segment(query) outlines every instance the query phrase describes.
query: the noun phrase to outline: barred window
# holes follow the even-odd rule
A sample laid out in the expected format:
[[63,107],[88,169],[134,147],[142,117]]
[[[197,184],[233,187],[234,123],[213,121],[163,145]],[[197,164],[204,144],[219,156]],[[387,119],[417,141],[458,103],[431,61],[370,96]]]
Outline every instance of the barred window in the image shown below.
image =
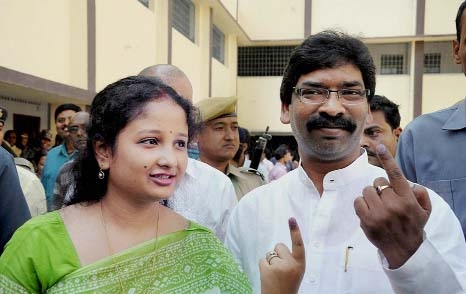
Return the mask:
[[148,8],[149,8],[149,1],[151,0],[138,0],[141,4]]
[[258,47],[238,47],[238,76],[282,76],[283,72],[287,65],[290,56],[295,46],[262,46]]
[[424,55],[424,73],[440,73],[441,65],[441,54],[439,53],[429,53]]
[[381,55],[381,74],[403,74],[404,72],[403,70],[404,56],[400,54],[392,54],[388,55]]
[[195,37],[194,33],[195,25],[195,7],[191,0],[172,0],[173,5],[172,8],[172,26],[182,34],[189,39],[194,42]]
[[225,46],[225,36],[221,30],[217,27],[214,24],[213,28],[212,37],[212,56],[219,61],[219,62],[224,63]]

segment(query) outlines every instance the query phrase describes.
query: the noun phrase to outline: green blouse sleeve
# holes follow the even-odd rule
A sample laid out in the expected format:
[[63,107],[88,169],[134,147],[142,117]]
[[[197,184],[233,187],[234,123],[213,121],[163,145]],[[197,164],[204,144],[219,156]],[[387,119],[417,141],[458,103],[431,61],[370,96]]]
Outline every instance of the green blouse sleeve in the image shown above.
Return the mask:
[[80,263],[73,245],[58,211],[49,213],[35,217],[27,222],[17,230],[11,239],[7,244],[4,252],[0,258],[0,289],[6,290],[5,293],[40,293],[44,292],[58,281],[64,276],[80,267]]

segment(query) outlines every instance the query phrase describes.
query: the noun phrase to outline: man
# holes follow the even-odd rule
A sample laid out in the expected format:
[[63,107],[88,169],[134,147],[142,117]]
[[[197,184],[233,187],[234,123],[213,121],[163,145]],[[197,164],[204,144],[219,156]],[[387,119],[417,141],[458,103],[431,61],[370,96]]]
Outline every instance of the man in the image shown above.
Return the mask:
[[[339,32],[326,31],[311,36],[293,51],[283,78],[280,91],[282,123],[290,124],[298,145],[301,165],[278,180],[256,189],[243,198],[232,213],[227,233],[226,244],[241,263],[256,292],[260,289],[260,283],[258,262],[268,250],[267,262],[261,261],[261,274],[265,275],[278,265],[302,262],[303,258],[295,254],[287,254],[280,242],[290,247],[290,234],[287,224],[288,218],[294,217],[300,226],[306,253],[305,273],[300,286],[300,293],[459,293],[466,291],[466,246],[459,223],[448,205],[435,193],[417,185],[413,186],[402,175],[393,158],[383,144],[377,146],[377,153],[385,170],[369,164],[366,152],[359,146],[366,120],[370,114],[368,102],[372,99],[375,87],[375,67],[368,48],[358,39]],[[283,271],[282,276],[294,276],[294,271]]]
[[248,153],[249,148],[250,144],[250,136],[249,132],[246,128],[238,127],[239,139],[239,147],[236,153],[230,162],[230,163],[236,167],[240,168],[242,167],[249,168],[250,164],[251,161],[249,160]]
[[[74,158],[63,165],[57,175],[53,193],[54,202],[52,208],[52,210],[60,209],[67,201],[69,201],[74,192],[75,187],[73,174]],[[79,154],[85,150],[87,142],[87,130],[89,123],[89,113],[84,111],[80,111],[73,116],[68,127],[69,137],[75,149]]]
[[246,193],[265,183],[262,175],[255,170],[251,169],[239,169],[230,163],[239,148],[239,137],[237,117],[235,110],[237,99],[236,97],[216,97],[202,100],[196,105],[199,109],[202,122],[198,136],[199,158],[201,161],[217,169],[228,176],[233,183],[238,200],[242,198]]
[[[233,187],[229,179],[222,173],[204,163],[190,158],[187,167],[185,174],[181,182],[175,191],[174,195],[168,200],[167,206],[171,208],[182,215],[186,218],[202,224],[216,233],[220,240],[224,241],[226,230],[226,225],[232,209],[237,203]],[[191,84],[186,75],[179,69],[173,65],[163,64],[147,67],[139,75],[154,77],[159,79],[173,88],[180,95],[186,99],[192,101],[193,92]]]
[[[466,237],[466,154],[465,150],[466,134],[466,99],[448,108],[420,116],[407,125],[398,143],[397,160],[403,173],[408,180],[419,183],[437,192],[451,207],[461,222],[463,231]],[[464,74],[466,74],[466,17],[464,13],[466,2],[463,2],[459,7],[456,18],[456,29],[457,39],[453,41],[453,53],[455,62],[462,65]]]
[[48,211],[52,211],[53,201],[53,190],[57,174],[62,165],[75,157],[76,153],[75,149],[69,138],[69,133],[67,128],[71,119],[75,113],[81,111],[80,107],[74,104],[61,104],[55,111],[55,121],[57,133],[59,136],[63,138],[63,143],[53,148],[48,152],[44,168],[42,172],[41,181],[45,189],[47,202],[47,207]]
[[[21,188],[13,159],[12,155],[8,153],[5,149],[0,147],[0,255],[2,254],[5,245],[9,240],[14,232],[19,227],[31,217],[30,212],[22,191]],[[7,111],[4,107],[0,107],[0,143],[3,143],[3,128],[8,115]]]
[[398,105],[394,103],[384,96],[374,95],[370,102],[370,108],[372,119],[366,123],[360,146],[365,149],[370,163],[376,166],[383,167],[376,154],[375,149],[377,145],[384,144],[393,157],[396,153],[397,143],[402,130],[400,126],[400,121],[401,119]]
[[4,136],[4,140],[2,144],[5,144],[14,152],[13,156],[15,157],[19,157],[21,155],[22,151],[17,145],[17,134],[15,130],[9,130],[5,132]]

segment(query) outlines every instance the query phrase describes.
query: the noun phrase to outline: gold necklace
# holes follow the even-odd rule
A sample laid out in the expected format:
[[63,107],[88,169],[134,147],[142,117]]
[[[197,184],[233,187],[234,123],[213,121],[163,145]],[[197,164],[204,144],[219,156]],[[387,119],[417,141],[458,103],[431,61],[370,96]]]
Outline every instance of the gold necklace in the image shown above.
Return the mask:
[[[113,249],[112,249],[110,241],[106,223],[104,218],[103,215],[103,211],[102,206],[103,208],[102,199],[100,202],[100,214],[102,225],[103,226],[106,238],[107,245],[107,249],[109,256],[111,259],[113,263],[119,272],[121,269],[118,265],[117,267],[113,257],[114,253]],[[160,209],[157,205],[156,215],[156,219],[155,240],[154,253],[152,261],[152,268],[155,268],[156,263],[157,251],[158,229],[160,212],[159,209]],[[125,287],[123,287],[123,284],[121,280],[118,275],[116,275],[120,286],[121,293],[125,293]]]

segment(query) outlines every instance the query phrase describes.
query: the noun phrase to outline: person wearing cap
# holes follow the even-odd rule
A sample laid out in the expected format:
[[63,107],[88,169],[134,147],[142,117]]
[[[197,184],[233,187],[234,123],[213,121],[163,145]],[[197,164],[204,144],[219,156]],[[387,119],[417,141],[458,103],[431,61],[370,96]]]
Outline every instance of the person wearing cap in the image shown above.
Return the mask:
[[[5,245],[17,228],[25,222],[31,217],[29,209],[20,185],[12,155],[3,148],[0,148],[0,230],[0,255],[2,254]],[[7,110],[3,107],[0,106],[0,143],[3,143],[3,128],[8,115]]]
[[239,148],[239,136],[236,109],[237,97],[216,97],[202,100],[196,104],[200,112],[201,125],[198,136],[199,155],[199,159],[204,162],[224,173],[229,177],[233,184],[238,200],[248,192],[264,184],[265,180],[261,174],[253,169],[239,169],[230,163]]
[[57,133],[59,135],[63,138],[63,143],[53,148],[48,152],[45,163],[44,168],[42,172],[41,181],[45,188],[47,203],[47,209],[51,211],[53,203],[53,191],[57,174],[63,164],[74,158],[77,153],[74,146],[69,138],[68,126],[73,115],[81,110],[81,108],[74,104],[61,104],[55,111],[55,121]]
[[240,142],[238,150],[232,160],[229,162],[236,167],[241,168],[243,167],[248,168],[250,164],[250,160],[247,156],[249,148],[250,142],[250,136],[249,132],[246,128],[238,127],[239,136],[239,140]]

